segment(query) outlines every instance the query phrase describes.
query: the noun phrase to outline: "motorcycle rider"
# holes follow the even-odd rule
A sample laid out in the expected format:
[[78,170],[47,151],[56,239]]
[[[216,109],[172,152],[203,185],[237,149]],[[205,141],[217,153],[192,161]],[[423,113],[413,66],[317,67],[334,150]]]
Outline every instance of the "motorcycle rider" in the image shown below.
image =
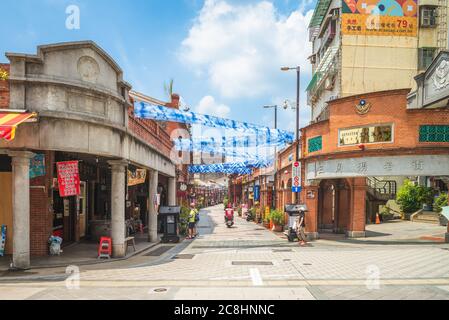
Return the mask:
[[225,207],[225,214],[224,219],[225,217],[225,223],[230,220],[231,221],[233,221],[234,217],[234,211],[232,207],[232,205],[230,202],[227,207],[226,209]]

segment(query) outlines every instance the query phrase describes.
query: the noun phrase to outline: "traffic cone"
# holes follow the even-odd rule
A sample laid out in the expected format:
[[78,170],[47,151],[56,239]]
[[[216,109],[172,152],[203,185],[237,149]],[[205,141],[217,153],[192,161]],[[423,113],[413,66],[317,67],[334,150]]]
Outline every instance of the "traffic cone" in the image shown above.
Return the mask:
[[376,224],[380,224],[381,223],[380,220],[379,213],[376,213]]

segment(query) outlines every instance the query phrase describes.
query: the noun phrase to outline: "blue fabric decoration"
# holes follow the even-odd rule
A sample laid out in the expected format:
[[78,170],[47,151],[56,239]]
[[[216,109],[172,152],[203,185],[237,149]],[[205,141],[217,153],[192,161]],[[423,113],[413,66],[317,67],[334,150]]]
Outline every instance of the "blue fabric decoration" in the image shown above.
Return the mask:
[[189,165],[189,173],[215,173],[238,174],[249,174],[252,172],[252,168],[262,168],[271,166],[273,163],[273,159],[270,160],[266,159],[265,160],[249,161],[240,162],[234,163],[224,163],[201,165]]
[[[294,139],[294,133],[282,130],[272,129],[268,127],[264,127],[242,122],[205,115],[189,112],[181,111],[177,109],[169,108],[162,106],[155,105],[140,101],[136,101],[134,104],[134,112],[136,117],[146,119],[151,119],[159,121],[168,121],[189,124],[199,124],[205,126],[219,128],[231,129],[248,134],[256,134],[258,143],[262,144],[283,143],[292,143]],[[260,141],[259,136],[263,136],[264,141]]]
[[257,160],[266,159],[267,157],[268,150],[261,148],[262,147],[248,149],[246,148],[237,148],[221,147],[216,145],[198,141],[194,145],[191,140],[185,139],[178,140],[174,140],[174,146],[177,151],[191,152],[201,152],[206,153],[221,154],[229,158],[243,158],[247,160]]

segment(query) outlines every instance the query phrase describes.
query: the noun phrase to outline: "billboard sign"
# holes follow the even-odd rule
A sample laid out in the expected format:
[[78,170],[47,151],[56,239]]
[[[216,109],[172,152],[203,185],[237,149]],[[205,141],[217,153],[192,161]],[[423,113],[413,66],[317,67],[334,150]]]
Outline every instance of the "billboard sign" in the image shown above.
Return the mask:
[[365,35],[388,36],[402,36],[417,37],[417,13],[418,9],[417,0],[342,0],[342,33],[348,35]]

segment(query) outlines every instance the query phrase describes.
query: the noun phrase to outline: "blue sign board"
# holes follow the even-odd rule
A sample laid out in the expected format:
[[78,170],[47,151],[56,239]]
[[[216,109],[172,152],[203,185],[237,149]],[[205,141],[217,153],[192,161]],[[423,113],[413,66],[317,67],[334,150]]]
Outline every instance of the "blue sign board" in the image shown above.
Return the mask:
[[292,190],[292,192],[296,193],[300,193],[302,191],[302,187],[294,187],[293,185]]
[[254,199],[255,201],[259,201],[260,199],[260,186],[254,186]]
[[43,154],[36,154],[34,158],[30,159],[30,164],[29,175],[30,179],[37,178],[35,177],[43,176],[46,174],[45,169],[45,155]]

